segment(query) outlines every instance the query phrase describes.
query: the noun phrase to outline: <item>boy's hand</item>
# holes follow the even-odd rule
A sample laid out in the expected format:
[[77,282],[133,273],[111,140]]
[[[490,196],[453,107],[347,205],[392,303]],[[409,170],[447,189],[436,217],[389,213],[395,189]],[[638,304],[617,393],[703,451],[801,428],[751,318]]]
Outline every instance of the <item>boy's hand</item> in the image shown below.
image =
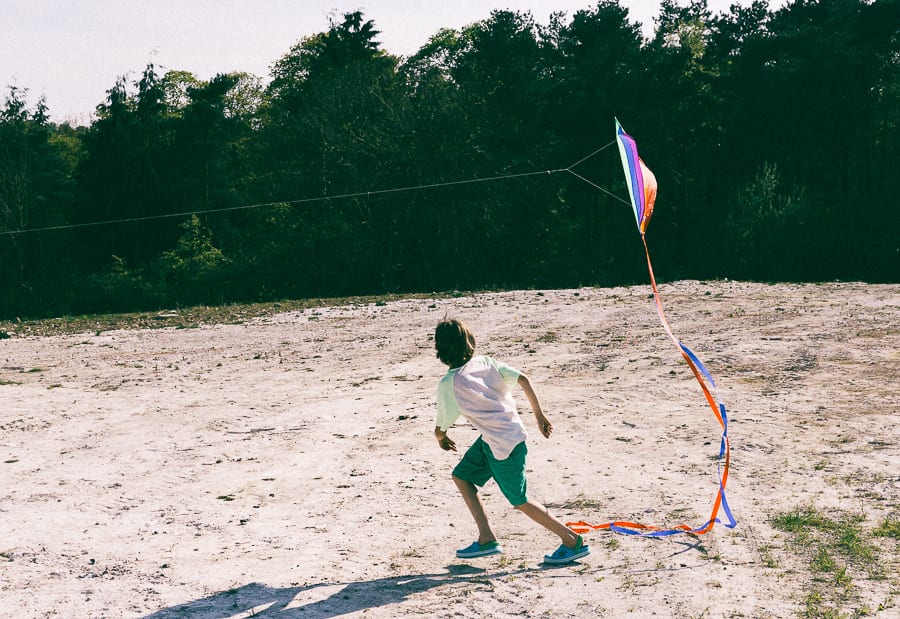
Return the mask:
[[439,444],[442,449],[446,451],[458,451],[454,441],[449,437],[449,436],[445,435],[439,439]]
[[535,414],[538,427],[540,431],[545,438],[550,438],[552,433],[553,427],[549,420],[542,414]]
[[458,451],[454,441],[442,430],[438,426],[435,429],[435,436],[441,448],[446,451]]
[[544,415],[538,398],[528,378],[525,374],[520,374],[518,380],[518,384],[523,390],[530,404],[538,425],[539,430],[545,438],[549,438],[552,433],[553,426]]

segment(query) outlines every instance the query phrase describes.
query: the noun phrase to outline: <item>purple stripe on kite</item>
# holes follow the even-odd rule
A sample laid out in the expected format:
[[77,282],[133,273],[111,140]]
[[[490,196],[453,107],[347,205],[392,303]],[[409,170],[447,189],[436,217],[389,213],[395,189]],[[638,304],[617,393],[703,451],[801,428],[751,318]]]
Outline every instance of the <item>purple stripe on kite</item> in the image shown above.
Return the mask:
[[639,163],[639,158],[635,140],[619,127],[617,133],[623,145],[631,180],[631,186],[632,198],[636,211],[637,220],[639,225],[643,218],[645,204],[643,177]]
[[629,167],[632,179],[632,192],[637,211],[637,219],[639,223],[643,220],[645,201],[643,189],[643,178],[636,146],[636,144],[632,138],[627,137],[626,144],[626,154],[628,159]]

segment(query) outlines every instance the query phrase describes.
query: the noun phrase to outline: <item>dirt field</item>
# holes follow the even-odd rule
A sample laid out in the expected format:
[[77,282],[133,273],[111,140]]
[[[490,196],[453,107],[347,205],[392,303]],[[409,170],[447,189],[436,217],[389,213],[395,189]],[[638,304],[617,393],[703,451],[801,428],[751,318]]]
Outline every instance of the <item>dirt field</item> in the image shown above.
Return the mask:
[[[900,429],[900,286],[845,283],[806,285],[681,281],[660,287],[666,312],[675,334],[705,362],[729,410],[732,457],[727,499],[739,524],[732,530],[719,525],[706,535],[649,539],[599,532],[586,535],[593,554],[570,567],[546,568],[540,561],[559,541],[509,506],[492,481],[484,489],[486,507],[505,550],[503,555],[463,562],[453,552],[476,538],[475,527],[449,476],[460,454],[442,452],[433,437],[434,390],[445,368],[433,357],[432,327],[448,312],[469,322],[478,335],[479,352],[494,355],[528,373],[556,430],[548,441],[539,434],[520,391],[516,394],[529,434],[529,494],[564,520],[632,520],[660,526],[701,525],[708,519],[717,487],[717,456],[721,431],[689,370],[660,326],[648,287],[492,293],[445,299],[415,299],[294,311],[236,325],[109,331],[40,337],[16,335],[0,343],[0,616],[19,617],[573,617],[736,617],[855,616],[900,617]],[[449,433],[463,449],[477,437],[469,426],[459,425]]]

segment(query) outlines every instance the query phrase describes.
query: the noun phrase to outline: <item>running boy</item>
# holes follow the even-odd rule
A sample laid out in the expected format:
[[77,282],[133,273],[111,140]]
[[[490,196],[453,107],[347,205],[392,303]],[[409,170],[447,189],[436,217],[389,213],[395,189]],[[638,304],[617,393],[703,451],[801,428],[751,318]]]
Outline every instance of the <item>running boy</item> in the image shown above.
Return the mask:
[[437,358],[451,368],[438,385],[435,435],[441,449],[457,451],[456,445],[446,432],[462,414],[481,434],[453,471],[453,478],[477,525],[479,536],[471,545],[456,552],[458,558],[472,558],[501,553],[501,548],[489,524],[477,489],[493,477],[507,500],[516,508],[558,536],[562,542],[557,550],[544,557],[545,563],[558,565],[572,562],[591,553],[582,538],[556,518],[541,504],[527,497],[527,485],[525,477],[526,433],[509,388],[519,384],[530,404],[540,432],[549,439],[552,428],[526,375],[511,367],[486,356],[474,356],[475,337],[463,321],[445,319],[437,325],[434,338]]

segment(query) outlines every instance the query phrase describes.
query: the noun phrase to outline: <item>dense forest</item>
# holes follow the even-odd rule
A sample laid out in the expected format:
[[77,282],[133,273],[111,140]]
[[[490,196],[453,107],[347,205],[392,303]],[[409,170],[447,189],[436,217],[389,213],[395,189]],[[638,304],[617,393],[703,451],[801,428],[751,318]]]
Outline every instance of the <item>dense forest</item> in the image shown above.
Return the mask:
[[327,31],[301,39],[274,62],[267,77],[225,71],[206,82],[185,71],[160,72],[152,65],[111,85],[88,127],[53,123],[44,99],[29,109],[25,91],[9,86],[0,115],[0,319],[294,298],[401,292],[645,283],[646,266],[614,139],[615,117],[637,141],[643,159],[658,178],[659,194],[647,237],[660,280],[695,278],[898,281],[900,261],[898,122],[900,108],[900,0],[796,0],[774,11],[761,1],[713,15],[704,0],[663,0],[651,39],[616,0],[603,0],[572,15],[559,14],[541,25],[528,13],[498,11],[460,30],[441,29],[412,57],[398,57],[380,45],[376,19],[358,12],[334,16]]

